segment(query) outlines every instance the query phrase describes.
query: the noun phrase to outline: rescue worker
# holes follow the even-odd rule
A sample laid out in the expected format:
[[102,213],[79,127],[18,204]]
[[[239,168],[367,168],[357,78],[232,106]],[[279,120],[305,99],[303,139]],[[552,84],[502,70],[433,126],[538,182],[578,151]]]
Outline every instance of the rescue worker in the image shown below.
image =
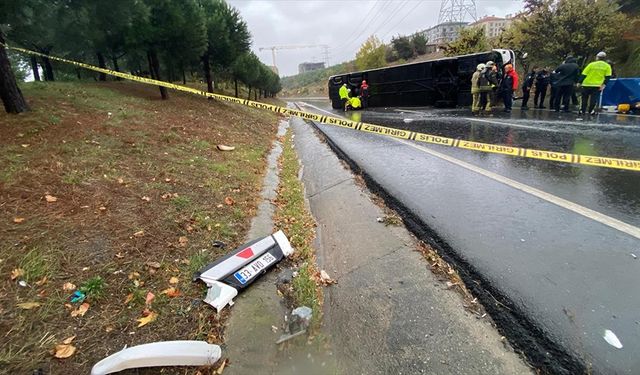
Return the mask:
[[368,89],[369,91],[369,87],[366,81],[367,80],[363,80],[360,87],[360,96],[361,104],[363,109],[367,107],[368,103],[368,98],[369,94]]
[[526,75],[523,81],[522,89],[523,93],[522,101],[521,110],[527,110],[530,108],[527,106],[530,96],[530,92],[534,84],[536,75],[537,73],[538,67],[533,67],[530,73]]
[[512,111],[513,95],[514,91],[517,90],[518,84],[518,76],[515,70],[511,64],[507,64],[504,68],[504,75],[500,85],[500,94],[503,100],[504,106],[505,107],[504,112],[510,113]]
[[480,73],[478,81],[478,86],[480,93],[480,111],[483,111],[489,113],[491,112],[491,96],[493,88],[489,78],[491,74],[492,67],[488,66],[489,61]]
[[486,96],[486,106],[485,110],[489,113],[492,109],[492,106],[495,102],[495,93],[497,89],[499,84],[498,79],[497,67],[493,61],[488,61],[486,64],[484,76],[488,82],[489,88],[490,88]]
[[550,104],[556,112],[560,112],[560,104],[562,101],[563,112],[569,113],[569,105],[574,88],[574,86],[578,81],[580,74],[580,70],[575,58],[568,56],[564,63],[559,66],[554,70],[555,76],[555,82],[556,92],[554,96],[554,102]]
[[580,77],[580,83],[582,87],[582,100],[580,113],[583,114],[587,113],[587,102],[588,104],[588,113],[592,114],[596,114],[595,108],[599,101],[601,92],[605,87],[612,75],[612,67],[604,60],[606,57],[606,52],[599,52],[596,56],[596,61],[592,62],[585,67]]
[[346,112],[346,110],[349,98],[349,90],[346,83],[340,87],[339,92],[339,96],[341,100],[342,104],[342,106]]
[[473,74],[471,80],[472,107],[472,113],[477,115],[480,111],[480,97],[481,95],[479,86],[480,76],[482,72],[485,68],[485,64],[482,63],[477,65],[477,69]]
[[535,83],[534,108],[538,108],[542,109],[546,107],[544,107],[544,103],[549,84],[550,84],[550,77],[549,72],[547,68],[543,68],[536,74]]

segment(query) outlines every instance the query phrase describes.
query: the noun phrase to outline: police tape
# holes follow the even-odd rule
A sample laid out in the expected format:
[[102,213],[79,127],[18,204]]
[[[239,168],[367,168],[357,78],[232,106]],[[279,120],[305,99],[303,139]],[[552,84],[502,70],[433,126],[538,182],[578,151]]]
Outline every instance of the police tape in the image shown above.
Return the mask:
[[511,156],[560,162],[636,171],[640,171],[640,160],[634,160],[596,156],[565,153],[475,142],[392,128],[307,112],[255,101],[217,94],[185,86],[120,72],[83,63],[4,44],[6,48],[32,55],[44,57],[86,69],[146,84],[155,85],[229,102],[313,121],[350,129],[392,137],[488,153],[502,154]]

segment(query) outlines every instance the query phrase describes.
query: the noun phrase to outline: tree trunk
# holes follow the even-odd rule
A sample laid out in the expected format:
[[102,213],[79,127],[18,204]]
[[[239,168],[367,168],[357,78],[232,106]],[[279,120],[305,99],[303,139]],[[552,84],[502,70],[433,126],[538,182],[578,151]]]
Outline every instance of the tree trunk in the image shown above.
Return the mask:
[[238,83],[237,78],[234,78],[235,92],[235,97],[238,98]]
[[248,96],[247,100],[248,98],[250,101],[251,97],[251,86],[248,86]]
[[203,70],[204,74],[206,82],[207,82],[207,89],[209,93],[213,93],[213,86],[211,72],[209,59],[209,55],[210,54],[206,53],[202,56]]
[[186,85],[186,74],[184,69],[182,69],[182,77],[183,85]]
[[[118,58],[116,57],[112,57],[113,66],[115,71],[120,72],[118,61]],[[119,81],[123,79],[119,77],[115,77],[115,79]]]
[[47,57],[43,57],[42,56],[45,79],[47,81],[55,81],[55,79],[52,66],[49,58]]
[[40,77],[37,60],[36,56],[32,55],[30,57],[31,67],[33,72],[34,80],[35,81],[39,81],[41,80]]
[[[18,86],[5,49],[3,45],[0,45],[0,97],[7,113],[20,113],[29,110],[29,108]],[[0,43],[4,44],[5,42],[2,32],[0,30]]]
[[[160,65],[156,50],[151,50],[148,54],[151,64],[150,69],[151,69],[156,80],[162,80],[160,73]],[[168,100],[168,92],[166,87],[159,86],[160,93],[163,100]]]
[[78,80],[81,80],[81,68],[77,68],[75,69]]
[[153,65],[150,52],[147,52],[147,60],[149,68],[149,72],[150,76],[152,79],[156,79],[156,77],[154,73]]
[[258,97],[258,90],[254,90],[254,100],[257,101]]
[[[98,52],[96,53],[98,59],[99,67],[105,69],[107,68],[104,56],[102,53]],[[100,74],[99,72],[99,81],[106,81],[106,74],[101,72]]]

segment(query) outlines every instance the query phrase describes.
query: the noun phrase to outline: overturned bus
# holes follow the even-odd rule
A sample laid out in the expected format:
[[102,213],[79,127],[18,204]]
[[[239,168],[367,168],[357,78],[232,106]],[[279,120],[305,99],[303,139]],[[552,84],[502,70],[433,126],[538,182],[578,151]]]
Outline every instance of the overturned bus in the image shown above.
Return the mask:
[[369,86],[368,107],[417,106],[430,106],[445,107],[466,106],[471,104],[471,77],[478,64],[493,60],[502,74],[502,67],[508,63],[515,64],[515,55],[512,50],[496,49],[492,51],[401,65],[336,75],[329,78],[328,87],[328,93],[334,109],[340,109],[342,106],[338,91],[341,86],[346,83],[354,95],[359,95],[359,88],[363,80],[367,80]]

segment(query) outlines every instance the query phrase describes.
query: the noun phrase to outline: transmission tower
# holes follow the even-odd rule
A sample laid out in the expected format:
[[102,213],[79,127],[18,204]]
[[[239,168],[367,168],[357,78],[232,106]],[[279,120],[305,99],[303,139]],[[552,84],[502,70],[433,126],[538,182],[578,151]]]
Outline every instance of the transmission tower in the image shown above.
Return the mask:
[[438,25],[447,22],[465,22],[466,16],[470,16],[472,21],[477,21],[476,6],[476,0],[442,0],[439,15]]

